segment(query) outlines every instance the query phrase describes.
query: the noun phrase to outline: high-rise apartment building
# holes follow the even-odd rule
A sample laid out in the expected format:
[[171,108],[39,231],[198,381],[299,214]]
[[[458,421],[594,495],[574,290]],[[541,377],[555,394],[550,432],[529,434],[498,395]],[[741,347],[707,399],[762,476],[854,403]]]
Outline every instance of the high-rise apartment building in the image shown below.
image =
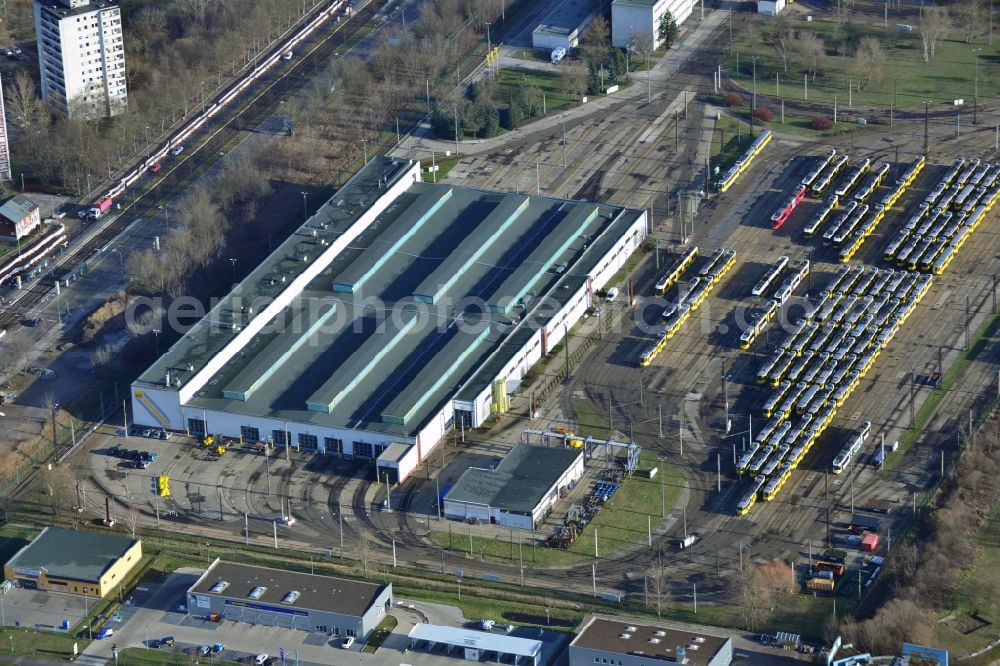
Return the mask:
[[56,112],[71,117],[95,117],[115,115],[123,111],[127,103],[124,50],[119,0],[34,0],[34,16],[40,65],[42,97],[48,106]]

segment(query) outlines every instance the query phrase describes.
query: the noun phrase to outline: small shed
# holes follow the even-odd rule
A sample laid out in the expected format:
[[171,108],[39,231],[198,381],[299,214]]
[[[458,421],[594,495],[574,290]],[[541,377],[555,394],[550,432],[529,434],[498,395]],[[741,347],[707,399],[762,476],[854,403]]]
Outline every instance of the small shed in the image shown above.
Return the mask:
[[862,551],[869,552],[874,552],[878,546],[879,538],[877,533],[867,533],[862,538],[860,548]]
[[20,193],[0,204],[0,240],[13,241],[22,239],[26,236],[41,223],[39,205],[31,199]]

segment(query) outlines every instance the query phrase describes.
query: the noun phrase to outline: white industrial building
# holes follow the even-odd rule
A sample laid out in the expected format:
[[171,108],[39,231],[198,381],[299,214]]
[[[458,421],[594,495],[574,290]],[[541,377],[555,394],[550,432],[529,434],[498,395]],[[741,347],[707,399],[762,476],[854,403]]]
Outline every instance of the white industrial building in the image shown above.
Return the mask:
[[[410,649],[417,651],[426,651],[442,657],[452,657],[458,660],[492,663],[508,663],[514,666],[541,666],[543,659],[544,643],[536,638],[526,638],[464,628],[430,624],[422,622],[416,624],[409,632]],[[443,660],[434,663],[446,664]]]
[[641,623],[620,618],[609,618],[592,616],[584,622],[569,646],[569,666],[592,666],[596,664],[620,666],[654,666],[663,662],[685,664],[692,666],[730,666],[733,658],[733,638],[658,621],[654,624]]
[[661,19],[668,10],[679,25],[689,18],[694,8],[694,0],[613,0],[611,7],[612,11],[611,29],[612,45],[624,48],[634,47],[641,49],[644,44],[651,44],[654,50],[662,44],[659,28]]
[[125,110],[127,103],[124,50],[119,0],[34,0],[34,18],[39,59],[42,98],[53,111],[68,117],[94,117],[113,116]]
[[577,46],[581,35],[597,14],[598,4],[595,0],[564,0],[532,31],[532,44],[534,48],[550,50],[560,48],[568,50]]
[[469,520],[528,530],[533,529],[543,521],[546,514],[559,497],[561,490],[570,488],[584,475],[583,448],[562,448],[517,444],[498,466],[490,469],[468,468],[444,497],[443,508],[445,517],[464,521]]
[[758,0],[757,7],[758,13],[768,16],[774,16],[781,12],[786,6],[785,0]]
[[[379,158],[371,161],[135,381],[130,389],[133,418],[137,424],[299,448],[303,451],[373,460],[381,480],[403,481],[451,428],[479,428],[492,413],[506,411],[526,372],[548,353],[595,302],[595,291],[604,287],[641,243],[648,230],[645,210],[420,182],[419,163],[403,159]],[[169,320],[151,325],[162,332]]]

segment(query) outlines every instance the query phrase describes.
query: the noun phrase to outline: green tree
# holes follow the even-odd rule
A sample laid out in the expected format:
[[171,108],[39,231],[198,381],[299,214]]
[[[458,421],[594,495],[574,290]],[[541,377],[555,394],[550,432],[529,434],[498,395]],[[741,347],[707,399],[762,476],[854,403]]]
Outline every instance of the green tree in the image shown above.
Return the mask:
[[500,116],[499,112],[491,100],[485,100],[475,105],[474,115],[477,135],[484,138],[495,136],[500,133]]
[[587,90],[588,94],[596,94],[602,92],[603,77],[600,63],[590,62],[588,64],[588,77]]
[[[431,126],[433,131],[439,138],[452,140],[456,139],[455,132],[456,123],[455,120],[454,107],[435,105],[431,114]],[[465,129],[463,119],[459,116],[458,125],[458,139],[461,140]]]
[[670,11],[665,11],[660,20],[659,27],[659,37],[663,47],[669,49],[675,42],[679,34],[679,28],[675,19],[672,15]]
[[611,78],[617,82],[623,81],[628,78],[627,65],[627,61],[625,49],[616,47],[612,47],[609,51],[611,68]]

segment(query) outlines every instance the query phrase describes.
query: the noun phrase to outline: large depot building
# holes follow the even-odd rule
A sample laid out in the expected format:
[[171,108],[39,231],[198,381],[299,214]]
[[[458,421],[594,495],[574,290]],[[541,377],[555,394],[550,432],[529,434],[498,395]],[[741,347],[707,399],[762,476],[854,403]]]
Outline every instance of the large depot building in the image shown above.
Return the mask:
[[377,460],[381,480],[402,481],[451,427],[478,427],[493,412],[504,411],[528,369],[554,346],[595,301],[595,292],[606,284],[641,243],[648,230],[645,210],[421,182],[419,164],[405,159],[378,158],[370,162],[159,359],[130,387],[135,421],[139,424],[299,447],[303,450]]

